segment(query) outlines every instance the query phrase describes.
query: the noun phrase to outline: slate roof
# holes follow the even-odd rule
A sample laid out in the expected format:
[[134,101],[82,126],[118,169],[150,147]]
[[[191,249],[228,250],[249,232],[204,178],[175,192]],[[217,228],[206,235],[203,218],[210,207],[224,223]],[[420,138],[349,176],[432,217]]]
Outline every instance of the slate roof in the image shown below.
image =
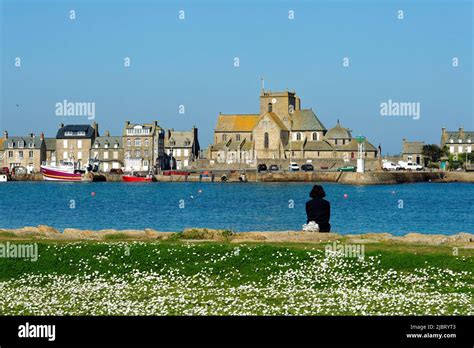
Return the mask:
[[[176,131],[170,130],[171,134],[169,138],[167,136],[165,139],[165,147],[171,147],[192,148],[194,141],[194,135],[193,131]],[[171,145],[171,141],[175,141],[173,145]],[[190,142],[187,145],[186,142]]]
[[227,150],[235,151],[239,149],[239,147],[241,151],[248,151],[252,149],[253,147],[253,141],[248,141],[245,139],[241,141],[233,141],[232,139],[227,141],[222,141],[214,145],[212,145],[212,150],[215,151],[223,150],[227,148]]
[[123,140],[122,136],[101,136],[96,138],[93,144],[93,148],[96,148],[96,144],[98,149],[105,149],[105,144],[108,144],[110,150],[111,149],[115,148],[115,144],[119,144],[117,148],[123,148]]
[[342,127],[338,121],[335,127],[331,128],[324,136],[328,139],[351,139],[352,137],[350,132],[349,129]]
[[217,132],[251,132],[260,119],[260,114],[236,114],[228,115],[220,114],[218,117],[217,124],[215,130]]
[[421,154],[423,151],[424,142],[412,141],[414,142],[404,141],[403,144],[402,149],[402,153],[405,154]]
[[291,117],[293,121],[292,127],[292,131],[325,131],[326,129],[324,126],[314,113],[312,109],[304,109],[302,110],[295,110]]
[[[338,151],[350,151],[357,152],[358,150],[358,145],[357,141],[354,139],[351,141],[343,145],[338,145],[334,146],[335,150]],[[367,140],[365,140],[364,145],[364,151],[378,151],[378,149]]]
[[[8,139],[4,140],[3,147],[5,150],[8,149],[39,149],[41,148],[41,144],[42,142],[39,136],[34,137],[26,136],[15,136],[11,137],[8,137]],[[22,148],[18,147],[18,143],[21,141],[25,142]],[[33,144],[33,147],[30,147],[30,143]],[[13,143],[13,147],[9,147],[11,143],[12,145]]]
[[46,150],[49,151],[56,151],[56,138],[45,138]]
[[[57,133],[56,138],[57,139],[91,139],[94,135],[94,130],[92,126],[88,125],[67,125],[65,126],[60,128]],[[73,132],[73,136],[66,136],[65,133],[68,132]],[[77,135],[77,132],[85,132],[85,135]]]
[[[304,151],[333,151],[333,146],[326,141],[325,140],[321,140],[319,141],[306,141],[305,145],[303,141],[292,141],[291,144],[291,150],[294,151],[301,151],[303,143],[304,145]],[[290,150],[290,143],[289,143],[285,146],[285,150]]]
[[459,143],[459,140],[461,140],[461,143],[468,143],[468,139],[470,139],[472,144],[473,142],[474,144],[474,132],[472,131],[464,131],[464,133],[462,137],[459,132],[460,131],[446,131],[447,136],[446,139],[446,143],[450,143],[450,140],[453,139],[454,143]]

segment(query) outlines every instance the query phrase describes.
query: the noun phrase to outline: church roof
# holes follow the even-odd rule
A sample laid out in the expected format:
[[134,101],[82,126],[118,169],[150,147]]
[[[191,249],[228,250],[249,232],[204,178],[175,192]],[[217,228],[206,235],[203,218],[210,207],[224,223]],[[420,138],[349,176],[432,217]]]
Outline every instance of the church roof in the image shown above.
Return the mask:
[[304,109],[302,110],[295,110],[291,116],[293,121],[292,128],[293,131],[325,131],[326,129],[324,126],[314,113],[312,109]]
[[[326,141],[325,140],[321,140],[319,141],[306,141],[306,143],[303,142],[305,141],[292,141],[291,144],[291,150],[296,151],[301,151],[302,147],[304,143],[304,147],[303,149],[306,151],[332,151],[334,150],[333,146]],[[290,150],[290,143],[289,143],[285,146],[285,150]]]
[[331,128],[324,136],[328,139],[351,139],[352,137],[350,132],[349,129],[342,127],[338,121],[335,127]]
[[258,122],[260,118],[260,114],[234,114],[230,115],[220,114],[218,117],[217,125],[215,129],[216,132],[251,132]]
[[273,112],[268,112],[261,116],[261,120],[262,119],[267,116],[268,116],[277,124],[280,129],[284,130],[288,130],[287,126],[283,123],[283,121],[279,118],[277,114]]
[[[336,151],[354,151],[354,152],[358,151],[358,146],[357,141],[354,139],[349,142],[343,145],[335,145],[334,147]],[[369,142],[370,141],[365,140],[364,145],[364,151],[378,151],[376,147]]]

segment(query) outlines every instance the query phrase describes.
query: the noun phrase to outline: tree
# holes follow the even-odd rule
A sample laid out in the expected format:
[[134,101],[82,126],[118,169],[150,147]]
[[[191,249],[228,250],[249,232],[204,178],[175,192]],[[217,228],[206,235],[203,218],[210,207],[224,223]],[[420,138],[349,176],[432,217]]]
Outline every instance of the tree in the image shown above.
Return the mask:
[[439,161],[441,157],[445,155],[445,151],[435,144],[427,144],[423,146],[422,154],[426,157],[432,162],[437,162]]

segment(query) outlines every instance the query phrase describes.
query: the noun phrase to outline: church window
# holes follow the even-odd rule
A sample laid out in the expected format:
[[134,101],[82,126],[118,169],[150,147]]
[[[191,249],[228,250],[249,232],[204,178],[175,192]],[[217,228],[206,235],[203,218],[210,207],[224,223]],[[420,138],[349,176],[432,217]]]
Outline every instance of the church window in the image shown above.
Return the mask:
[[236,141],[240,141],[240,134],[236,134]]
[[225,141],[227,140],[227,135],[225,134],[222,135],[222,140]]
[[266,131],[264,134],[264,148],[266,148],[266,150],[269,146],[269,135]]
[[299,141],[301,140],[301,133],[297,132],[299,133],[296,133],[296,140]]
[[318,136],[317,132],[313,132],[312,135],[312,140],[314,141],[318,140]]
[[268,103],[268,112],[272,112],[272,103]]

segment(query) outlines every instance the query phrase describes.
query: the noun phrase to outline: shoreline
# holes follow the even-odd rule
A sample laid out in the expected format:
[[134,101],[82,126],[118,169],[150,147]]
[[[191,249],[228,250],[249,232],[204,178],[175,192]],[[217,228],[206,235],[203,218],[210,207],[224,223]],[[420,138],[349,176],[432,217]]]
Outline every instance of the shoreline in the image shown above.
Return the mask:
[[338,241],[339,242],[359,244],[386,243],[417,244],[455,246],[474,250],[474,233],[461,232],[451,235],[417,233],[413,232],[398,236],[383,232],[378,232],[359,234],[320,233],[299,231],[267,231],[233,232],[227,230],[198,228],[187,229],[181,232],[165,232],[147,228],[142,230],[120,230],[114,229],[92,230],[84,230],[72,228],[66,228],[63,232],[50,226],[40,225],[36,227],[29,226],[16,229],[0,229],[0,240],[40,240],[63,241],[172,241],[177,240],[193,242],[212,242],[249,243],[321,243]]
[[[258,173],[255,170],[246,172],[248,182],[268,183],[271,182],[309,182],[336,183],[348,185],[388,185],[426,182],[427,183],[474,183],[474,172],[397,172],[375,171],[362,173],[352,172],[276,172]],[[214,170],[215,175],[214,180],[209,176],[200,176],[196,173],[192,173],[188,176],[182,175],[154,175],[155,182],[198,182],[223,183],[222,176],[226,177],[225,183],[231,183],[240,182],[240,171],[236,170]],[[122,182],[122,175],[100,174],[96,174],[91,181],[96,182]],[[13,181],[44,181],[41,173],[35,174],[28,174],[15,177]]]

